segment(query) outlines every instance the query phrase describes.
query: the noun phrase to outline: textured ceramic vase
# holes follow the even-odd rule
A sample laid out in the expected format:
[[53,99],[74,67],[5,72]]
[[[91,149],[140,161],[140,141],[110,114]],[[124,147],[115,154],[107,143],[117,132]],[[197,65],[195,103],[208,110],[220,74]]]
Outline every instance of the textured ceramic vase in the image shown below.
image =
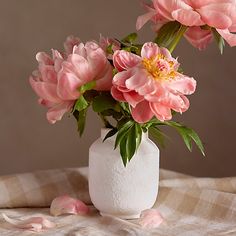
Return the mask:
[[141,144],[135,155],[125,168],[119,153],[119,148],[114,150],[115,135],[103,142],[103,139],[109,130],[110,129],[101,129],[101,137],[92,144],[89,150],[89,191],[92,202],[97,209],[99,210],[101,215],[110,215],[125,219],[139,218],[140,214],[143,210],[151,208],[154,204],[158,193],[159,173],[159,150],[155,144],[149,139],[147,134],[143,132]]

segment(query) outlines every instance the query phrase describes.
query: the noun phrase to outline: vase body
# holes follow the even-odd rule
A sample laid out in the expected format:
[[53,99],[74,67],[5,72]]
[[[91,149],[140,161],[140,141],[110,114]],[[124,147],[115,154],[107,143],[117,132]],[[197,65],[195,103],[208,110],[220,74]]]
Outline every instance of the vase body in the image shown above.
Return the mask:
[[101,215],[109,215],[118,217],[124,219],[128,219],[139,218],[141,211],[151,208],[154,204],[158,193],[159,173],[159,150],[155,144],[149,139],[147,133],[143,133],[141,143],[138,150],[126,167],[124,167],[119,151],[119,147],[114,150],[115,136],[108,138],[104,143],[103,140],[109,129],[101,129],[101,137],[96,140],[91,146],[89,150],[89,191],[92,202],[97,209],[99,210]]

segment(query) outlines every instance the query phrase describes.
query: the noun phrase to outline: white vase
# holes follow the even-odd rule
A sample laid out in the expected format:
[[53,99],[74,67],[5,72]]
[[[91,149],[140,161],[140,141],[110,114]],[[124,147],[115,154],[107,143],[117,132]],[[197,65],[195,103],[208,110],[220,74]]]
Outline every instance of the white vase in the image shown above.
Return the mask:
[[159,174],[159,150],[155,144],[149,139],[147,133],[143,133],[141,143],[138,150],[126,167],[124,167],[119,151],[119,146],[115,151],[114,149],[115,135],[103,142],[103,139],[109,130],[110,129],[101,129],[101,137],[96,140],[91,146],[89,150],[89,191],[92,202],[99,211],[102,216],[108,215],[115,216],[124,219],[130,219],[139,218],[141,212],[152,207],[155,203],[158,192]]

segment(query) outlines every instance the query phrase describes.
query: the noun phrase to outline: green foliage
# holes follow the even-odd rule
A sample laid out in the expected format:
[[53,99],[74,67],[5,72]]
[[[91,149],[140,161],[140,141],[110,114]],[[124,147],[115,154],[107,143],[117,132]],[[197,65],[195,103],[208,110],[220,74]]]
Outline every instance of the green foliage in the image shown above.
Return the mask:
[[131,160],[139,146],[141,142],[142,134],[142,130],[141,125],[132,120],[128,120],[128,121],[118,126],[118,130],[115,143],[115,147],[116,149],[119,145],[120,152],[124,166],[126,166],[129,161]]
[[73,114],[77,121],[78,133],[79,131],[79,133],[81,137],[83,133],[85,128],[86,120],[87,109],[88,111],[87,107],[86,109],[84,109],[80,111],[76,110]]
[[215,30],[217,29],[212,28],[212,31],[216,42],[221,54],[223,54],[223,52],[225,44],[223,37]]
[[192,142],[196,142],[195,143],[201,152],[203,156],[205,156],[204,149],[204,147],[198,135],[194,130],[183,125],[177,122],[171,121],[167,121],[169,122],[163,122],[167,125],[172,127],[176,129],[177,131],[183,139],[184,142],[189,150],[190,151],[192,151]]
[[155,43],[162,47],[166,47],[167,48],[173,40],[181,25],[179,22],[175,21],[172,21],[167,23],[161,27],[155,40]]
[[121,42],[125,43],[132,44],[136,41],[138,36],[137,33],[132,33],[126,36],[126,37],[121,40]]
[[92,103],[92,107],[95,112],[102,112],[106,110],[111,109],[117,110],[118,109],[118,105],[116,100],[109,94],[101,93],[101,94],[95,97]]
[[89,105],[87,101],[86,100],[82,94],[77,100],[74,106],[72,113],[75,111],[80,111],[86,109]]
[[165,136],[166,136],[158,127],[154,126],[150,126],[149,131],[149,133],[159,145],[163,148],[165,147]]
[[157,37],[156,37],[155,41],[159,46],[168,48],[171,53],[175,48],[180,40],[187,29],[187,27],[180,24],[179,22],[175,21],[171,21],[162,26],[158,33]]
[[83,85],[79,88],[79,92],[83,94],[85,92],[92,89],[96,86],[96,81],[94,80],[92,81],[87,83]]

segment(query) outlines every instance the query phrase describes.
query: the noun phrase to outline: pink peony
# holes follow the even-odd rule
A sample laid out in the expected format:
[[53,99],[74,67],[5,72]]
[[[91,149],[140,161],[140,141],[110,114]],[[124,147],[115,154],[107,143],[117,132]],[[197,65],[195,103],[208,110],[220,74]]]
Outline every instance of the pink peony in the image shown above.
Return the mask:
[[[40,104],[45,106],[49,109],[47,113],[47,118],[50,123],[54,123],[62,118],[65,113],[71,110],[76,99],[80,97],[79,87],[91,81],[96,80],[96,85],[94,89],[99,90],[110,90],[112,83],[112,67],[106,57],[106,54],[98,44],[94,42],[88,42],[84,45],[82,42],[77,45],[75,38],[68,38],[72,40],[67,39],[65,46],[67,55],[63,55],[56,50],[52,50],[53,58],[43,52],[37,54],[36,58],[39,64],[38,69],[34,72],[30,78],[30,83],[36,94],[40,97],[39,102]],[[73,49],[70,54],[70,49],[73,44]]]
[[113,77],[113,86],[111,90],[112,95],[116,100],[128,102],[131,106],[132,115],[135,121],[142,123],[149,121],[155,115],[160,121],[169,120],[172,118],[171,109],[181,113],[185,111],[189,108],[189,102],[185,95],[190,95],[195,91],[196,85],[196,81],[192,78],[186,76],[178,72],[179,63],[174,59],[166,48],[160,48],[157,44],[149,42],[143,45],[141,52],[141,57],[123,50],[116,51],[113,58],[115,67],[119,72]]
[[[139,17],[137,21],[137,29],[140,29],[148,20],[152,20],[156,24],[162,25],[168,21],[177,21],[186,26],[190,27],[189,32],[187,32],[186,37],[194,46],[200,49],[204,48],[210,42],[212,37],[212,33],[210,29],[201,29],[200,26],[207,25],[216,29],[219,34],[228,42],[230,46],[236,46],[236,34],[232,34],[236,32],[236,0],[152,0],[153,4],[149,8],[147,13]],[[196,27],[192,30],[191,27]]]

